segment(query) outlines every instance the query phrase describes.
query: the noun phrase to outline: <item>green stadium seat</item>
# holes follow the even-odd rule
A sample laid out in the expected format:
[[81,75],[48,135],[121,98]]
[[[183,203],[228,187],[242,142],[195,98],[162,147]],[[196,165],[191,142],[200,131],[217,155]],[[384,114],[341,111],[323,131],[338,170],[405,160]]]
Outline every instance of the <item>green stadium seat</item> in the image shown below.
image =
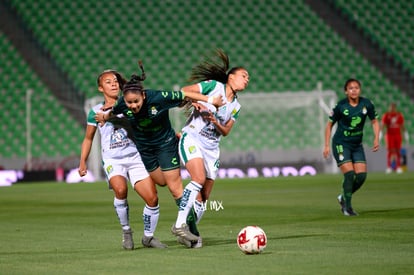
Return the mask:
[[[182,1],[162,1],[155,3],[139,0],[93,2],[77,1],[24,1],[10,0],[24,21],[61,68],[68,74],[74,85],[88,97],[97,96],[95,77],[102,69],[115,68],[123,72],[128,77],[133,72],[137,72],[136,59],[143,58],[148,77],[144,84],[155,88],[170,88],[175,84],[184,85],[192,67],[200,60],[200,54],[214,46],[221,46],[230,53],[231,65],[246,65],[251,75],[251,81],[246,93],[314,90],[318,81],[322,81],[324,89],[336,90],[339,97],[343,96],[342,85],[347,78],[356,76],[363,81],[363,91],[366,96],[374,98],[379,109],[385,109],[389,99],[413,103],[378,72],[315,15],[303,1],[254,3],[246,0],[235,6],[228,2],[220,2],[220,8],[230,13],[216,12],[216,2],[197,2],[187,5]],[[412,52],[407,52],[407,46],[411,45],[410,30],[414,29],[409,11],[414,9],[410,1],[385,1],[376,3],[378,8],[373,9],[370,1],[351,0],[333,2],[351,17],[353,11],[361,14],[360,27],[373,33],[369,26],[376,30],[375,36],[381,39],[380,43],[403,61],[405,66],[414,72]],[[34,99],[35,105],[43,102],[46,94],[50,94],[5,38],[0,36],[0,52],[9,52],[4,71],[9,72],[0,79],[8,91],[24,91],[30,86],[36,86],[36,91],[43,100]],[[79,145],[83,137],[84,128],[63,117],[71,117],[60,106],[52,110],[60,120],[43,129],[57,129],[49,134],[54,137],[50,140],[51,146],[39,140],[44,145],[53,149],[44,152],[60,154],[79,154]],[[296,129],[284,131],[295,133],[287,139],[277,133],[270,139],[266,137],[254,138],[246,134],[250,129],[241,125],[257,125],[251,121],[242,119],[227,143],[223,141],[223,150],[263,149],[302,147],[307,145],[295,143]],[[54,138],[69,130],[63,141]],[[39,110],[57,102],[48,100]],[[64,129],[63,125],[74,125],[74,129]],[[137,10],[145,14],[144,18],[137,16]],[[408,126],[413,128],[413,122],[408,118]],[[17,107],[22,109],[24,102],[19,102]],[[392,18],[392,20],[378,20],[378,18]],[[27,80],[31,85],[21,83]],[[252,121],[260,121],[259,117]]]

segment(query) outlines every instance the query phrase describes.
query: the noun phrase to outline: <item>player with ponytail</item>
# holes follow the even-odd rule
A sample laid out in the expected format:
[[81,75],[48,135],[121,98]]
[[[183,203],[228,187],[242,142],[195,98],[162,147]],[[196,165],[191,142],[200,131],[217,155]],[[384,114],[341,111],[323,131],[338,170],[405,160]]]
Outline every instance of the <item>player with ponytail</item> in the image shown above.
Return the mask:
[[[222,136],[227,136],[230,132],[239,116],[241,106],[237,99],[237,93],[243,91],[249,83],[249,73],[244,67],[234,67],[229,70],[229,59],[226,53],[221,49],[217,49],[209,56],[205,56],[205,60],[193,68],[189,81],[195,83],[181,88],[185,92],[193,92],[213,96],[223,96],[225,104],[217,108],[211,104],[202,102],[192,103],[192,111],[182,131],[179,143],[179,152],[182,160],[191,177],[191,181],[185,187],[176,222],[174,228],[180,228],[186,221],[187,214],[194,209],[198,223],[201,219],[205,210],[204,206],[210,195],[216,178],[219,166],[220,152],[219,144]],[[173,229],[173,233],[181,238],[181,242],[188,247],[202,247],[201,236],[197,243],[177,234]]]

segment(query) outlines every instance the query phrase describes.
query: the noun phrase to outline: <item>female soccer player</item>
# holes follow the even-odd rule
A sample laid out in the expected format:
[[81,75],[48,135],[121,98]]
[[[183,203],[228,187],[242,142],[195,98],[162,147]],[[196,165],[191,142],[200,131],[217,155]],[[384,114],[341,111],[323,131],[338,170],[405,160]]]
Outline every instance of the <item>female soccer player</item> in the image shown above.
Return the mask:
[[144,234],[142,240],[142,244],[146,247],[165,248],[166,246],[153,236],[157,226],[159,215],[159,211],[158,198],[155,185],[145,168],[135,145],[128,137],[125,129],[115,127],[111,122],[99,127],[95,119],[96,113],[104,112],[106,113],[110,111],[118,98],[120,87],[126,82],[118,72],[111,70],[107,70],[100,74],[97,80],[98,84],[98,89],[103,95],[105,101],[93,107],[88,114],[86,132],[81,148],[81,154],[79,168],[79,172],[80,176],[85,176],[87,172],[87,161],[95,134],[98,127],[100,132],[101,140],[103,167],[111,188],[114,192],[114,207],[123,231],[123,248],[129,250],[135,249],[129,219],[129,207],[127,199],[128,189],[127,179],[128,179],[136,192],[142,197],[146,204],[143,210]]
[[[125,84],[122,90],[123,96],[119,98],[112,111],[113,114],[123,114],[128,121],[133,134],[133,138],[140,153],[145,166],[150,175],[157,184],[163,185],[167,185],[178,206],[183,195],[183,187],[180,172],[180,161],[178,151],[178,139],[169,119],[169,109],[179,106],[186,100],[195,100],[204,101],[216,106],[222,106],[223,100],[221,96],[211,97],[193,92],[144,90],[142,82],[145,78],[144,70],[141,63],[142,76],[132,75],[130,81]],[[195,225],[195,217],[192,233],[187,225],[177,229],[178,234],[189,236],[193,242],[198,240],[198,232]],[[96,114],[95,119],[101,123],[109,120],[115,123],[125,124],[125,120],[120,120],[113,116],[107,113]]]
[[338,127],[332,139],[332,151],[337,164],[344,176],[343,183],[343,192],[337,197],[340,204],[342,213],[346,216],[355,216],[358,214],[353,209],[351,204],[352,194],[358,190],[366,180],[367,172],[366,160],[364,150],[362,143],[364,125],[367,117],[371,120],[374,134],[374,138],[372,151],[376,152],[379,148],[379,128],[378,116],[373,103],[368,99],[360,96],[361,92],[361,85],[359,81],[355,79],[348,79],[344,86],[345,93],[347,97],[337,103],[329,117],[325,130],[325,143],[323,153],[323,157],[328,158],[330,151],[330,147],[331,131],[333,126],[337,121]]
[[[185,224],[188,213],[194,207],[197,218],[197,223],[201,220],[204,210],[203,203],[207,201],[213,188],[219,165],[219,160],[220,152],[219,145],[221,137],[229,134],[233,126],[239,115],[240,109],[240,105],[237,99],[237,93],[243,91],[247,86],[249,82],[249,75],[247,70],[242,67],[235,67],[229,70],[229,58],[222,50],[218,49],[212,58],[207,57],[205,61],[193,68],[190,80],[198,83],[181,88],[185,93],[190,92],[194,92],[212,96],[221,95],[225,100],[225,104],[217,109],[209,103],[197,103],[193,104],[194,108],[186,124],[183,129],[179,143],[179,152],[182,160],[191,177],[191,181],[185,187],[179,210],[173,233],[178,236],[174,231],[175,228],[180,228]],[[201,247],[201,237],[197,244],[193,242],[191,247]],[[181,235],[187,242],[181,242],[188,246],[189,239]]]

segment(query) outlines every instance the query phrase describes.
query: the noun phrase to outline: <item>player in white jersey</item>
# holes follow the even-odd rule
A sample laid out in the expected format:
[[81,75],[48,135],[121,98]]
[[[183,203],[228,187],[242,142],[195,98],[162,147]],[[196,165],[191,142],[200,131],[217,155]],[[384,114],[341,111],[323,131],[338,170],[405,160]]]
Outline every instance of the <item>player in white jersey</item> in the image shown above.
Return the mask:
[[129,250],[135,249],[129,219],[129,207],[127,198],[128,190],[128,179],[138,195],[142,197],[146,204],[143,210],[144,234],[142,240],[142,244],[146,247],[164,248],[167,246],[160,242],[154,235],[159,217],[159,211],[158,198],[155,184],[146,170],[134,142],[128,138],[126,130],[113,125],[112,123],[106,123],[101,126],[96,122],[95,117],[96,113],[103,112],[109,112],[116,101],[120,91],[120,87],[126,82],[120,74],[112,70],[107,70],[100,74],[97,80],[98,84],[98,90],[103,93],[104,102],[96,105],[90,111],[88,115],[85,137],[82,143],[79,170],[80,176],[85,176],[87,172],[87,161],[95,134],[98,128],[101,138],[101,150],[104,170],[111,189],[114,191],[114,207],[123,231],[123,248]]
[[[221,50],[217,50],[215,53],[220,62],[208,59],[193,68],[190,80],[198,83],[183,87],[183,92],[198,92],[210,96],[221,96],[225,100],[225,104],[217,109],[210,104],[201,102],[192,104],[193,110],[185,126],[183,127],[179,143],[179,149],[180,157],[191,177],[191,182],[187,184],[184,190],[176,222],[175,227],[179,227],[186,222],[186,218],[193,205],[197,218],[197,224],[201,219],[205,210],[202,204],[207,201],[211,192],[216,178],[219,165],[219,160],[220,152],[219,145],[221,137],[229,134],[233,126],[239,115],[241,106],[237,100],[237,93],[244,90],[247,86],[249,82],[249,75],[246,69],[242,67],[234,67],[229,70],[229,60],[227,55]],[[180,236],[178,241],[188,247],[202,247],[201,238],[195,242]]]

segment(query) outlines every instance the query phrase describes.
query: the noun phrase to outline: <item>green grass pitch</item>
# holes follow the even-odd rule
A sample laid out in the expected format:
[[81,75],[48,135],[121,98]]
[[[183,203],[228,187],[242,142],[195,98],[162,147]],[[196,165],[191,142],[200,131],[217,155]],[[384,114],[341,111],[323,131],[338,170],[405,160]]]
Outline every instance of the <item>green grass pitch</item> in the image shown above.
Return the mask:
[[[107,188],[106,183],[81,183],[77,184],[47,183],[16,184],[10,187],[0,188],[0,274],[414,274],[414,174],[386,175],[382,173],[369,173],[366,184],[353,197],[353,207],[360,215],[356,217],[346,217],[341,214],[336,198],[340,190],[341,175],[324,175],[300,177],[244,179],[218,179],[215,186],[199,229],[203,237],[204,248],[198,249],[187,249],[177,243],[169,229],[177,217],[177,209],[171,196],[166,188],[159,188],[161,214],[156,236],[170,246],[163,250],[143,248],[140,242],[142,234],[142,212],[143,202],[131,189],[129,194],[130,212],[136,250],[124,251],[121,246],[121,230],[112,205],[113,195]],[[236,240],[238,232],[246,225],[258,225],[266,232],[268,240],[267,246],[263,253],[258,255],[244,255],[237,247]]]

